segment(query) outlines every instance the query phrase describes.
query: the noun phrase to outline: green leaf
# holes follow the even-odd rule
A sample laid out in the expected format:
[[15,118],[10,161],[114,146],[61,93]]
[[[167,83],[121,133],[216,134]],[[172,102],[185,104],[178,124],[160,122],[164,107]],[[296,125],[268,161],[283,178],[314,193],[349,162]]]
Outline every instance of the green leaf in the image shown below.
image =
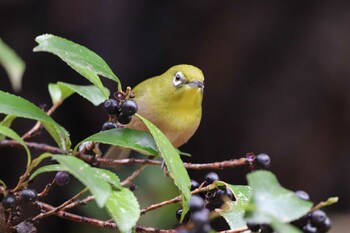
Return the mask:
[[314,207],[312,208],[315,209],[320,209],[327,206],[332,205],[338,202],[339,198],[337,197],[331,197],[329,198],[325,201],[323,201],[319,203]]
[[98,206],[101,208],[104,206],[111,192],[111,186],[104,180],[106,179],[96,174],[96,169],[92,168],[90,165],[79,159],[73,156],[57,155],[51,156],[58,161],[62,165],[63,169],[71,174],[86,186],[90,191],[94,197]]
[[143,154],[149,155],[153,155],[158,156],[157,147],[154,140],[150,134],[146,132],[125,128],[116,128],[110,130],[102,131],[93,135],[92,135],[85,139],[81,142],[75,147],[74,151],[76,151],[79,145],[84,142],[91,141],[98,142],[115,146],[119,146],[129,148],[139,152]]
[[27,100],[15,95],[10,94],[2,91],[0,91],[0,113],[14,115],[18,117],[21,117],[30,119],[40,121],[62,150],[67,151],[71,145],[68,132],[62,127],[58,124],[48,115],[43,111],[35,105]]
[[231,230],[239,228],[242,228],[246,226],[246,222],[244,219],[245,210],[248,204],[251,197],[251,189],[249,186],[237,185],[229,185],[228,187],[231,189],[234,195],[236,200],[234,201],[227,202],[227,206],[226,204],[222,209],[218,210],[218,213],[226,220],[229,225]]
[[21,89],[22,83],[22,79],[25,68],[25,64],[21,58],[6,44],[0,39],[0,64],[3,66],[9,77],[12,87],[15,91],[19,91]]
[[[117,189],[121,189],[122,188],[119,177],[114,173],[108,170],[103,169],[99,168],[91,167],[92,171],[97,178],[98,179],[102,179],[106,182],[112,185],[113,187]],[[70,172],[70,171],[67,167],[67,166],[60,164],[52,164],[54,165],[49,165],[43,166],[39,168],[31,175],[29,179],[31,180],[33,179],[40,174],[48,172],[59,171],[65,171]],[[50,153],[50,157],[52,156]],[[47,154],[49,153],[44,153]]]
[[67,98],[74,93],[74,91],[64,86],[61,87],[57,84],[50,83],[48,86],[49,93],[51,97],[52,103],[55,104],[61,102],[62,102]]
[[34,52],[43,51],[53,53],[59,57],[71,67],[87,79],[97,87],[99,88],[104,95],[105,98],[107,98],[109,93],[106,92],[104,87],[98,75],[100,75],[110,79],[118,83],[118,90],[121,90],[120,81],[107,64],[102,58],[95,53],[85,47],[63,38],[56,36],[48,34],[43,35],[39,36],[35,39],[39,45],[34,48]]
[[290,222],[299,218],[307,213],[312,208],[312,203],[301,199],[296,196],[293,191],[287,190],[280,185],[275,175],[268,171],[256,171],[247,175],[248,183],[252,189],[252,197],[249,204],[249,211],[247,211],[246,219],[252,222],[259,223],[270,223],[274,219],[283,222]]
[[95,172],[95,175],[98,176],[103,179],[110,184],[115,188],[117,189],[121,189],[122,188],[119,177],[114,173],[110,171],[105,169],[92,167],[92,168]]
[[122,232],[127,232],[135,225],[139,218],[141,213],[139,204],[136,198],[132,192],[126,188],[122,188],[121,191],[112,191],[106,203],[106,209],[117,225],[118,229]]
[[6,115],[6,116],[0,123],[0,125],[7,127],[9,127],[13,124],[12,123],[16,117],[15,115]]
[[276,219],[272,219],[271,224],[272,228],[277,232],[290,233],[301,233],[303,232],[291,224],[285,223]]
[[181,159],[177,149],[173,147],[173,146],[166,136],[152,123],[140,115],[136,114],[145,124],[154,138],[158,148],[160,154],[164,160],[170,175],[173,178],[175,185],[179,188],[183,195],[185,203],[181,203],[186,206],[191,197],[190,188],[190,179],[186,169]]
[[34,159],[33,160],[31,166],[33,168],[34,168],[40,164],[40,162],[46,158],[52,157],[52,154],[48,153],[44,153],[42,154],[36,158]]
[[33,180],[34,178],[40,174],[48,172],[59,171],[67,171],[65,166],[60,164],[52,164],[44,166],[43,166],[34,171],[33,173],[30,177],[29,180]]
[[4,190],[7,188],[6,184],[4,183],[5,182],[0,179],[0,186],[3,186]]
[[[14,121],[15,118],[16,120],[16,116],[12,115],[6,115],[6,116],[0,123],[0,125],[7,127],[10,127],[11,126],[13,121]],[[0,141],[6,138],[4,137],[6,136],[0,135],[0,136]]]
[[[89,101],[96,106],[97,106],[102,103],[106,100],[104,93],[102,93],[100,89],[93,85],[77,85],[61,82],[56,83],[58,84],[49,84],[49,90],[53,103],[61,102],[70,96],[71,94],[76,93],[80,95]],[[105,90],[108,94],[109,96],[109,91],[106,87]]]
[[16,132],[11,129],[7,127],[3,126],[0,125],[0,135],[5,135],[3,136],[9,137],[21,144],[24,148],[27,154],[27,168],[30,164],[31,162],[31,155],[29,150],[27,146],[23,140]]

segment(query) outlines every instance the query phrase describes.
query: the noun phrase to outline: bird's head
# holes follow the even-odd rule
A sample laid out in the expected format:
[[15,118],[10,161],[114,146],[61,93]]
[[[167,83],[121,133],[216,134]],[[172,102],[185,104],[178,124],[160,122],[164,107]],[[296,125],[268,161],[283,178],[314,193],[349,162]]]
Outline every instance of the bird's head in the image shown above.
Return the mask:
[[201,70],[194,66],[181,64],[183,65],[178,65],[174,66],[169,69],[163,74],[166,78],[169,86],[170,80],[171,82],[172,87],[173,85],[173,89],[178,91],[179,93],[189,91],[198,91],[203,92],[204,86],[204,76]]
[[193,108],[201,108],[201,106],[204,88],[204,76],[201,70],[195,66],[182,64],[181,65],[177,65],[170,68],[166,72],[159,76],[162,84],[159,91],[163,93],[163,98],[169,102],[173,104],[172,108],[180,108],[184,109]]

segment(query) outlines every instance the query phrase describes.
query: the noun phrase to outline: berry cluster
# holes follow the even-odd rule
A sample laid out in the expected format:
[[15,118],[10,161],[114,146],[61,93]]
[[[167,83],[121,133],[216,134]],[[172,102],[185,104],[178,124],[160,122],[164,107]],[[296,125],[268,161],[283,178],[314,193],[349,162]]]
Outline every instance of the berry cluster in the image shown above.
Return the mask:
[[[326,214],[325,212],[319,209],[311,212],[292,222],[290,223],[292,224],[298,228],[304,233],[325,233],[329,231],[331,227],[331,223],[330,219]],[[267,224],[257,224],[247,222],[247,228],[253,232],[268,233],[274,233],[273,229]],[[310,200],[309,195],[304,191],[300,190],[295,192],[296,196],[304,200]]]
[[130,123],[132,119],[132,116],[137,112],[138,108],[138,106],[136,102],[129,98],[130,99],[125,99],[125,95],[122,95],[120,92],[119,95],[117,93],[116,98],[112,98],[105,101],[104,104],[104,108],[106,112],[109,116],[109,121],[105,122],[102,127],[102,130],[108,130],[117,127],[115,123],[118,122],[123,125]]
[[268,169],[270,165],[271,160],[269,155],[268,155],[264,153],[260,153],[262,154],[255,155],[252,153],[248,153],[246,156],[248,161],[250,164],[250,169],[253,170]]
[[37,200],[37,194],[36,190],[28,188],[26,188],[15,194],[9,194],[4,197],[1,203],[4,209],[7,210],[14,210],[18,209],[20,204],[23,203],[29,203],[33,202]]
[[[296,220],[291,223],[301,229],[304,233],[325,233],[329,231],[331,227],[331,223],[330,219],[327,215],[323,210],[317,209]],[[296,195],[300,198],[304,200],[310,200],[309,194],[302,190],[300,190],[295,192]]]
[[[199,192],[198,195],[193,195],[189,203],[189,212],[185,216],[182,223],[183,223],[179,228],[179,232],[186,233],[205,233],[211,231],[210,220],[210,212],[216,208],[220,208],[224,203],[224,202],[233,200],[234,196],[231,190],[225,186],[220,186],[212,190],[208,191]],[[210,172],[205,176],[204,180],[201,185],[195,180],[191,180],[191,189],[192,191],[198,188],[206,186],[211,184],[216,181],[219,181],[219,177],[215,172]],[[176,212],[176,216],[179,222],[181,217],[183,209],[179,208]]]
[[[24,204],[34,204],[38,199],[38,194],[36,190],[32,188],[24,188],[18,191],[9,192],[11,191],[0,194],[0,218],[5,216],[6,221],[10,222],[14,225],[19,222],[21,217],[24,212]],[[58,171],[55,176],[52,183],[47,185],[47,187],[54,185],[62,186],[67,184],[70,179],[70,175],[65,171]],[[28,232],[26,229],[33,225],[25,220],[24,222],[20,223],[17,227],[21,227],[22,230],[18,230],[15,232]],[[53,160],[52,163],[57,163],[57,161]],[[1,231],[1,225],[0,227],[0,233]],[[30,231],[31,233],[35,231]]]

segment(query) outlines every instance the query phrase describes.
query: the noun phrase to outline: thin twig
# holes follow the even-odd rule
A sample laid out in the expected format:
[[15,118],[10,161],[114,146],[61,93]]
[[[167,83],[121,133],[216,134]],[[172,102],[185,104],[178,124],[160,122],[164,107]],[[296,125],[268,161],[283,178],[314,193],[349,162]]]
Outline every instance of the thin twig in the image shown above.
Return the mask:
[[[25,142],[25,143],[28,147],[28,148],[42,151],[58,154],[62,153],[62,150],[57,147],[51,146],[43,143],[29,142]],[[14,140],[9,140],[5,139],[5,140],[0,141],[0,147],[9,147],[18,148],[22,148],[22,145],[16,141]]]
[[116,224],[111,222],[104,221],[93,218],[86,217],[70,213],[62,210],[56,211],[55,212],[56,208],[46,203],[38,201],[35,201],[36,204],[40,209],[45,210],[49,212],[51,212],[59,217],[73,221],[77,222],[86,223],[97,226],[104,227],[115,228],[116,226]]
[[[95,158],[88,155],[80,154],[77,156],[88,162],[96,162],[101,164],[113,166],[118,165],[123,165],[135,163],[136,164],[141,164],[156,165],[160,166],[164,163],[162,161],[151,159],[133,159],[135,158],[121,159],[115,160],[113,159]],[[247,165],[249,164],[246,158],[244,156],[243,158],[237,159],[228,160],[219,162],[207,163],[202,164],[184,163],[185,168],[190,169],[198,170],[217,169],[221,169],[230,168],[234,167]]]
[[92,195],[89,195],[89,196],[81,200],[76,200],[75,202],[71,203],[63,208],[61,209],[64,210],[65,210],[73,208],[77,206],[86,204],[91,201],[95,199]]
[[240,233],[248,230],[248,228],[246,227],[243,227],[234,229],[230,230],[216,232],[219,233]]
[[61,210],[65,207],[69,205],[75,201],[80,196],[84,193],[88,191],[88,188],[85,188],[73,197],[68,200],[59,206],[54,208],[47,212],[38,214],[38,215],[31,219],[34,221],[41,219],[48,216],[52,215]]
[[[154,210],[163,206],[179,202],[181,201],[181,196],[177,196],[169,200],[164,201],[159,203],[150,205],[150,206],[145,208],[141,210],[141,214],[145,214],[147,212]],[[198,188],[192,191],[191,192],[192,195],[197,193],[209,191],[216,188],[217,186],[214,184],[209,184],[211,185],[206,185],[208,186]]]
[[124,186],[131,183],[144,169],[147,165],[143,165],[141,166],[131,174],[131,175],[121,182],[121,185]]
[[[38,121],[29,131],[25,133],[22,137],[23,140],[30,138],[36,133],[39,131],[42,126],[41,122]],[[55,110],[62,104],[62,101],[57,101],[59,102],[54,103],[51,107],[46,113],[48,114],[46,115],[52,115]]]
[[[95,162],[106,165],[114,166],[118,165],[118,166],[122,165],[131,164],[144,164],[161,166],[163,161],[152,159],[137,159],[133,158],[123,159],[114,159],[96,158],[90,155],[85,154],[81,153],[77,153],[76,156],[88,162]],[[234,159],[218,162],[199,164],[188,163],[184,163],[185,168],[197,170],[218,169],[232,168],[233,167],[249,165],[248,161],[245,157],[237,159]],[[63,153],[59,148],[48,145],[47,144],[31,142],[26,142],[26,144],[29,148],[34,149],[40,150],[56,154]],[[16,141],[12,140],[4,140],[0,142],[0,147],[4,146],[20,148],[23,146]]]
[[[55,215],[62,218],[76,222],[82,223],[86,223],[92,225],[102,227],[115,228],[117,227],[116,223],[97,219],[78,215],[74,214],[61,210],[57,212],[54,212]],[[158,233],[175,233],[176,231],[177,230],[171,229],[162,229],[149,227],[139,226],[135,226],[136,233],[137,232]],[[38,201],[36,201],[37,206],[44,210],[48,211],[52,211],[56,208],[46,203]]]
[[163,206],[179,202],[181,201],[181,196],[178,196],[169,200],[164,201],[159,203],[150,205],[150,206],[145,208],[141,210],[141,215],[146,213],[147,212],[154,210]]
[[52,186],[53,186],[55,182],[53,179],[53,181],[47,184],[42,192],[41,192],[37,195],[40,197],[47,195],[49,191],[50,191]]

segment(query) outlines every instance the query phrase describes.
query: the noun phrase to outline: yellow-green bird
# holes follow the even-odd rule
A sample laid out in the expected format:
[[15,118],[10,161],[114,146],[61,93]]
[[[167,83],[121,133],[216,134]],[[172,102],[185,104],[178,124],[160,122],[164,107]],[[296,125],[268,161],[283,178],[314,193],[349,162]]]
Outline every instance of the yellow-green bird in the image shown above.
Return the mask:
[[[202,114],[202,104],[204,85],[204,75],[200,69],[192,65],[181,64],[172,67],[162,74],[148,79],[135,86],[132,90],[135,96],[133,100],[138,104],[138,113],[156,125],[167,137],[174,147],[179,147],[188,141],[196,131],[200,123]],[[144,131],[147,131],[147,128],[141,120],[133,115],[132,121],[125,127]],[[130,151],[122,150],[124,151],[113,149],[107,152],[107,157],[120,158],[126,157]]]

